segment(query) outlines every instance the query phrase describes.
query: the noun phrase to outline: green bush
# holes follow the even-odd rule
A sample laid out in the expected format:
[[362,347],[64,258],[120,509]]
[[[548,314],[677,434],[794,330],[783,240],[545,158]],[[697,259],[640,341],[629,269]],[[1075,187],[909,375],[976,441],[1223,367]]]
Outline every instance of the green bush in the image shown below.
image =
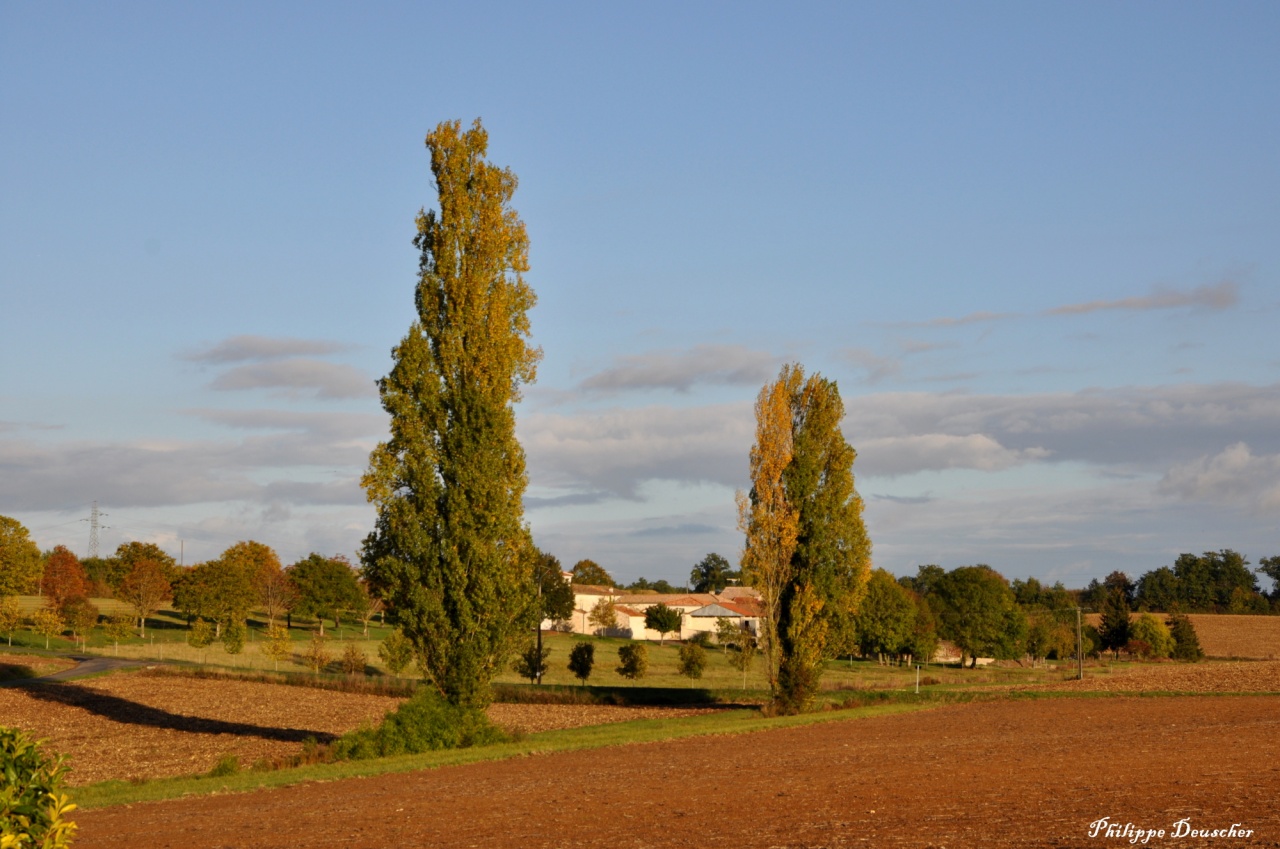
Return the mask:
[[687,639],[687,643],[697,645],[704,649],[709,649],[712,645],[712,634],[708,631],[697,631]]
[[368,659],[365,653],[355,643],[350,643],[346,646],[341,659],[341,663],[344,673],[352,676],[365,674]]
[[568,665],[568,669],[584,684],[590,676],[593,668],[595,644],[587,642],[577,642],[571,651]]
[[236,775],[240,772],[240,765],[238,756],[231,754],[224,754],[218,761],[208,774],[209,777],[224,777]]
[[679,670],[681,674],[690,678],[691,686],[694,679],[701,678],[707,662],[705,649],[700,644],[691,641],[680,647],[679,652]]
[[1148,613],[1143,613],[1131,626],[1131,640],[1143,642],[1149,647],[1149,652],[1144,657],[1161,658],[1166,658],[1171,656],[1175,647],[1174,639],[1165,624],[1155,617]]
[[231,620],[226,626],[223,632],[222,642],[227,653],[236,656],[242,652],[245,644],[247,630],[245,624],[238,620]]
[[413,647],[411,641],[398,629],[388,634],[379,647],[378,652],[379,656],[389,672],[394,676],[398,676],[413,660]]
[[333,744],[332,755],[337,760],[356,760],[494,744],[510,739],[502,730],[492,724],[483,710],[462,708],[448,702],[436,692],[421,688],[394,712],[389,712],[379,726],[362,728],[347,734]]
[[48,758],[40,751],[39,744],[22,731],[0,727],[0,816],[0,845],[7,849],[25,849],[29,847],[45,849],[60,849],[69,846],[77,826],[65,816],[76,807],[62,791],[66,769],[61,758]]
[[543,647],[540,651],[536,642],[530,641],[524,650],[513,661],[512,668],[518,675],[533,682],[540,680],[547,672],[549,668],[548,659],[552,650],[548,647]]
[[1203,659],[1204,655],[1193,624],[1187,615],[1178,612],[1172,612],[1169,617],[1168,626],[1171,636],[1174,641],[1173,657],[1178,660],[1197,661]]
[[625,678],[632,680],[643,678],[647,672],[648,664],[647,646],[642,643],[630,643],[619,648],[618,652],[620,664],[616,671]]

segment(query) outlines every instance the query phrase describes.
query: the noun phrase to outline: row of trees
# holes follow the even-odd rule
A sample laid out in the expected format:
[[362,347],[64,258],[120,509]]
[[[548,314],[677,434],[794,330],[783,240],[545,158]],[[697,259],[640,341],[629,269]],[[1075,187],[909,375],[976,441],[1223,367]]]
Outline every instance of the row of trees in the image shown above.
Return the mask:
[[[1131,609],[1149,611],[1181,610],[1185,612],[1245,614],[1280,613],[1280,556],[1260,558],[1258,570],[1250,570],[1248,558],[1230,548],[1198,555],[1187,553],[1180,554],[1171,566],[1163,566],[1142,575],[1135,581],[1122,571],[1111,572],[1103,581],[1093,580],[1079,598],[1086,607],[1100,608],[1109,594],[1120,592]],[[1260,574],[1272,582],[1270,593],[1264,593],[1257,581]]]

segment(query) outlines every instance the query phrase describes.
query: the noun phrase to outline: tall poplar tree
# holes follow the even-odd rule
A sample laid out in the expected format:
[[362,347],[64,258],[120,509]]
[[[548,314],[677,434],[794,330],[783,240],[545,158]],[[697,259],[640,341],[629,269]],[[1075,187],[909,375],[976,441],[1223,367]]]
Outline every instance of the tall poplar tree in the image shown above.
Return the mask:
[[536,297],[521,275],[528,270],[526,227],[509,204],[518,183],[515,174],[486,162],[488,135],[478,121],[464,133],[457,122],[443,122],[426,137],[440,209],[419,212],[415,244],[421,252],[416,298],[417,319],[393,352],[394,367],[379,383],[382,405],[390,415],[391,438],[374,449],[362,484],[377,509],[376,529],[365,539],[362,558],[370,584],[389,603],[405,635],[413,642],[426,680],[455,705],[480,708],[491,699],[490,680],[502,667],[533,608],[530,540],[522,519],[522,498],[526,485],[525,457],[515,435],[514,408],[522,384],[533,381],[540,351],[530,346],[528,313]]
[[768,674],[776,708],[789,712],[804,710],[818,690],[823,659],[853,640],[853,617],[866,591],[870,568],[870,542],[862,521],[863,502],[855,491],[852,467],[856,454],[839,429],[845,413],[836,383],[815,374],[806,378],[800,364],[785,365],[776,381],[763,387],[757,403],[757,442],[751,453],[751,496],[739,495],[740,524],[746,535],[743,563],[744,577],[761,592],[766,610],[763,635]]

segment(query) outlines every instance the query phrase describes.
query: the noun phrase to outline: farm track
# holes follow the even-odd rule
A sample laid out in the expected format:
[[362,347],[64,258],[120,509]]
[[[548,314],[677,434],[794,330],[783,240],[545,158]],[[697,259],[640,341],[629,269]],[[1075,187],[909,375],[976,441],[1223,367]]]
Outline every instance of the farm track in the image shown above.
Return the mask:
[[80,813],[80,849],[127,847],[579,847],[945,847],[1084,846],[1129,845],[1127,839],[1089,838],[1089,824],[1102,817],[1144,828],[1169,828],[1186,817],[1194,828],[1226,828],[1237,822],[1254,833],[1246,838],[1155,840],[1149,845],[1208,846],[1280,846],[1280,698],[1263,696],[1169,697],[996,701],[729,737],[709,737],[568,753],[232,795],[193,798]]

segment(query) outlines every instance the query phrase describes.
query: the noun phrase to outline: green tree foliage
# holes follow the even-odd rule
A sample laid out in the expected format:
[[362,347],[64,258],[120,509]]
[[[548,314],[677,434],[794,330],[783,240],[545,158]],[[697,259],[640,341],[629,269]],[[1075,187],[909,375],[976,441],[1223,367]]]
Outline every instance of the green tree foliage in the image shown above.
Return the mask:
[[673,586],[666,579],[661,579],[651,582],[641,576],[634,582],[626,587],[629,592],[634,593],[676,594],[685,592],[683,588]]
[[512,664],[512,669],[520,676],[534,682],[539,682],[549,669],[549,657],[551,653],[550,647],[544,647],[539,642],[531,640],[522,651],[517,654]]
[[584,685],[592,673],[594,662],[595,643],[584,642],[577,642],[571,650],[568,664],[568,668]]
[[6,635],[9,646],[12,646],[12,633],[20,627],[23,619],[18,597],[11,597],[0,598],[0,632]]
[[238,655],[243,651],[247,634],[246,624],[241,620],[233,620],[228,622],[223,630],[222,640],[225,651],[231,655]]
[[1174,642],[1173,657],[1178,660],[1191,661],[1198,661],[1204,658],[1204,654],[1193,624],[1188,616],[1180,612],[1175,611],[1170,614],[1167,625]]
[[341,665],[344,673],[352,677],[365,674],[368,661],[367,655],[355,643],[346,643],[341,660]]
[[707,661],[706,650],[697,642],[688,642],[680,647],[679,654],[679,670],[680,674],[690,678],[690,685],[692,688],[693,681],[702,677]]
[[1206,552],[1200,556],[1184,553],[1179,556],[1172,567],[1180,590],[1179,606],[1186,612],[1226,612],[1231,607],[1234,591],[1238,589],[1249,597],[1258,595],[1258,587],[1255,574],[1248,567],[1248,560],[1238,553],[1228,548],[1217,552]]
[[43,564],[39,548],[30,538],[27,529],[18,521],[6,516],[0,516],[0,597],[22,595],[34,591],[42,575]]
[[162,603],[172,597],[173,592],[167,576],[167,572],[161,562],[148,558],[140,558],[135,561],[127,574],[119,581],[116,591],[116,597],[130,606],[134,611],[137,621],[140,636],[145,637],[145,619],[158,611]]
[[642,678],[646,675],[648,668],[648,655],[647,646],[641,643],[629,643],[620,647],[618,651],[619,659],[619,666],[615,669],[619,675],[630,680],[637,680]]
[[588,615],[588,622],[595,630],[597,634],[606,634],[617,627],[617,604],[613,599],[603,598],[597,602]]
[[100,613],[100,609],[85,597],[81,596],[71,598],[63,605],[62,612],[64,620],[74,636],[82,641],[86,640],[89,631],[97,625]]
[[325,669],[333,659],[328,647],[328,640],[322,633],[312,632],[310,640],[302,655],[302,659],[305,666],[317,675]]
[[258,601],[255,579],[263,552],[270,552],[269,548],[259,543],[250,541],[237,543],[226,550],[219,559],[199,564],[183,573],[173,587],[173,599],[175,606],[189,617],[205,618],[214,623],[215,636],[220,637],[224,626],[229,622],[245,620]]
[[1182,596],[1180,581],[1170,567],[1160,567],[1142,575],[1138,582],[1135,603],[1138,609],[1150,611],[1168,611],[1181,604]]
[[738,581],[740,574],[734,570],[728,560],[714,552],[710,552],[694,566],[690,575],[690,586],[693,592],[702,593],[721,593],[730,583]]
[[738,497],[740,524],[746,535],[743,568],[744,578],[761,592],[765,610],[762,629],[775,708],[789,713],[808,707],[819,686],[822,660],[854,631],[852,620],[866,590],[869,573],[871,545],[862,521],[863,504],[854,487],[852,467],[856,454],[839,429],[845,413],[836,383],[815,374],[806,379],[801,365],[785,365],[776,382],[764,386],[756,404],[757,440],[751,454],[752,494]]
[[381,643],[378,651],[379,657],[389,672],[394,676],[398,676],[413,660],[414,649],[412,643],[398,630],[393,630]]
[[916,607],[908,590],[901,586],[891,574],[882,569],[874,569],[869,579],[866,596],[853,621],[860,654],[865,657],[875,657],[882,661],[888,656],[895,656],[905,651],[914,627],[916,618]]
[[345,559],[337,556],[328,558],[313,552],[306,558],[290,566],[287,571],[288,578],[295,589],[296,597],[293,608],[294,613],[317,618],[320,623],[320,631],[323,635],[323,617],[333,619],[335,627],[339,627],[341,615],[345,612],[355,610],[361,606],[363,600],[356,573]]
[[1076,603],[1070,591],[1066,589],[1060,581],[1049,587],[1043,586],[1040,581],[1032,577],[1025,580],[1015,580],[1010,584],[1016,601],[1021,606],[1028,609],[1040,607],[1050,611],[1064,610],[1074,607]]
[[1075,650],[1075,633],[1072,619],[1070,623],[1064,620],[1059,613],[1046,607],[1037,606],[1030,609],[1027,615],[1027,633],[1025,643],[1026,654],[1036,661],[1049,658],[1062,659],[1073,655]]
[[418,318],[393,352],[394,366],[378,383],[383,407],[390,415],[391,438],[374,449],[362,484],[377,509],[376,529],[366,538],[362,558],[371,584],[395,611],[404,632],[414,642],[426,679],[453,704],[480,708],[491,699],[490,679],[501,669],[533,613],[528,547],[532,545],[522,521],[522,498],[527,483],[524,453],[516,439],[514,407],[521,385],[533,381],[540,351],[529,346],[529,310],[537,299],[521,275],[528,269],[526,228],[509,204],[517,184],[515,174],[486,162],[487,135],[478,120],[465,134],[457,122],[444,122],[426,137],[440,210],[419,213],[416,244],[421,252],[416,301]]
[[262,651],[273,660],[274,669],[278,671],[279,661],[291,659],[292,653],[292,642],[287,628],[277,623],[269,624],[266,632]]
[[179,566],[174,558],[154,543],[133,541],[119,545],[113,558],[119,565],[113,569],[113,573],[122,578],[126,574],[141,560],[151,560],[160,564],[165,571],[166,577],[171,584],[176,580],[180,573]]
[[754,659],[758,653],[758,643],[754,635],[748,630],[734,627],[735,635],[726,643],[727,655],[730,664],[743,675],[743,689],[746,690],[747,673],[751,666]]
[[601,566],[591,559],[582,559],[577,562],[572,569],[572,583],[586,585],[610,587],[615,586],[614,578]]
[[560,561],[552,554],[533,548],[533,577],[539,601],[538,628],[543,620],[564,621],[572,618],[574,610],[574,597],[571,584],[564,579]]
[[644,613],[645,628],[659,633],[661,645],[666,634],[677,632],[681,631],[683,618],[680,611],[661,602],[647,608]]
[[376,728],[366,727],[349,733],[334,744],[333,753],[337,759],[367,759],[419,753],[436,750],[488,745],[509,740],[508,736],[492,723],[483,710],[476,708],[463,708],[450,703],[428,688],[419,688],[412,696],[394,711],[387,714],[383,722]]
[[197,649],[207,648],[213,642],[215,635],[214,626],[202,618],[197,617],[188,630],[187,641],[190,646]]
[[912,598],[915,607],[912,629],[904,650],[919,662],[929,663],[937,653],[939,641],[937,621],[932,609],[923,598],[913,593]]
[[0,847],[11,849],[62,849],[70,845],[77,827],[67,816],[75,808],[64,791],[66,769],[61,758],[48,756],[40,748],[40,743],[33,740],[23,731],[0,727],[0,810]]
[[1146,657],[1151,658],[1166,658],[1171,656],[1175,647],[1175,642],[1168,627],[1159,619],[1148,613],[1144,613],[1131,623],[1130,634],[1131,640],[1140,642],[1148,647]]
[[1018,613],[1012,591],[1004,578],[987,565],[958,567],[937,580],[931,594],[937,599],[940,636],[955,643],[975,667],[977,657],[988,656],[995,657],[1007,654],[1012,641],[1007,629],[1017,621],[1013,614]]
[[1130,609],[1125,593],[1119,588],[1111,588],[1104,597],[1100,606],[1101,619],[1098,629],[1102,650],[1111,650],[1118,659],[1120,650],[1125,648],[1131,638],[1130,627]]
[[918,572],[916,576],[905,576],[899,579],[899,583],[922,598],[930,599],[937,584],[946,574],[946,570],[935,564],[918,565]]
[[71,599],[85,598],[88,588],[87,577],[79,561],[73,553],[64,546],[59,545],[55,547],[45,560],[41,589],[47,603],[61,612]]
[[1280,602],[1280,556],[1272,556],[1259,559],[1259,568],[1256,570],[1258,574],[1266,575],[1272,582],[1272,588],[1268,596],[1273,602]]
[[57,610],[46,607],[36,611],[30,619],[33,630],[37,633],[45,637],[45,649],[49,648],[51,638],[62,633],[66,626],[64,620]]

